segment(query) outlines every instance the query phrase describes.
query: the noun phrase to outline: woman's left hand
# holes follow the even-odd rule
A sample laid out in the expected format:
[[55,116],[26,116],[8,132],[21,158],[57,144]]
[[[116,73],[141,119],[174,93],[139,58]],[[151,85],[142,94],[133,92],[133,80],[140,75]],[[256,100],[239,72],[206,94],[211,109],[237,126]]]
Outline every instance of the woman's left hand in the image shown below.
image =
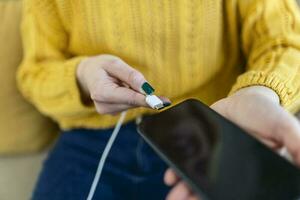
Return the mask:
[[[242,128],[262,142],[274,150],[278,150],[282,147],[286,147],[296,165],[300,166],[300,125],[297,119],[280,106],[279,99],[276,93],[272,90],[266,87],[260,86],[254,86],[242,89],[231,96],[220,100],[213,104],[211,108],[226,118],[230,120]],[[182,181],[181,182],[172,170],[168,170],[165,175],[165,182],[169,185],[175,185],[169,194],[167,200],[199,200]]]

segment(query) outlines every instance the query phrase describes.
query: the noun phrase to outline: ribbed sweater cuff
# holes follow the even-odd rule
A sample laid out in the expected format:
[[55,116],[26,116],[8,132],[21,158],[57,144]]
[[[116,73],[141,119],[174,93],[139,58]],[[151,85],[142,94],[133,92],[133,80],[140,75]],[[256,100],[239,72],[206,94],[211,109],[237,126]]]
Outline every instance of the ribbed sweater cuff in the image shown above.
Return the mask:
[[296,91],[296,88],[294,87],[289,83],[283,79],[278,74],[274,73],[267,73],[260,71],[249,71],[245,73],[238,77],[237,81],[232,88],[229,94],[230,95],[241,89],[246,87],[258,85],[267,87],[271,89],[277,93],[280,99],[280,102],[283,107],[287,107],[290,105],[294,95]]

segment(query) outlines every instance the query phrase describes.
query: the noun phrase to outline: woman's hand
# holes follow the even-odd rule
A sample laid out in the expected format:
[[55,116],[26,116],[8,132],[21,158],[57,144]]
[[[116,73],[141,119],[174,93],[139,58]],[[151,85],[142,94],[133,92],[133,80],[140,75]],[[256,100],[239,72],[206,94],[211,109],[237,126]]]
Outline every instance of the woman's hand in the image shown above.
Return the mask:
[[165,173],[164,182],[169,186],[174,186],[169,193],[166,200],[200,200],[200,198],[195,195],[192,191],[186,184],[186,183],[181,180],[180,179],[172,169],[168,169]]
[[[236,124],[274,150],[278,150],[282,147],[286,147],[288,151],[291,155],[295,163],[300,167],[300,126],[298,120],[293,116],[282,108],[279,103],[279,99],[276,93],[271,89],[261,86],[254,86],[246,88],[240,90],[231,96],[220,100],[213,104],[211,108]],[[172,170],[168,170],[165,175],[165,182],[169,185],[176,185],[169,194],[168,200],[186,200],[197,199],[185,184],[183,184]]]
[[[77,78],[80,89],[81,87],[82,99],[87,103],[94,103],[98,113],[103,114],[114,114],[135,107],[148,107],[145,101],[145,97],[142,92],[141,88],[143,84],[147,82],[143,75],[138,71],[131,67],[119,58],[111,55],[103,55],[99,56],[91,57],[82,61],[77,68]],[[149,84],[147,89],[154,90]]]

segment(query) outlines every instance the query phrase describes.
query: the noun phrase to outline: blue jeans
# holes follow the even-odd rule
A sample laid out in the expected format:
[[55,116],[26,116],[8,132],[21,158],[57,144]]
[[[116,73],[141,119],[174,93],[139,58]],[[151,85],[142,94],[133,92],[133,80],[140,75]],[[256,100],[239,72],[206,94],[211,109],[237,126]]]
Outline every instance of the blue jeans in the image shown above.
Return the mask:
[[[97,188],[93,199],[98,200],[164,200],[169,188],[163,184],[163,174],[167,167],[166,165],[143,140],[138,134],[134,123],[123,125],[106,161],[100,181]],[[107,142],[112,133],[112,129],[100,130],[78,129],[64,132],[61,136],[45,162],[34,192],[32,200],[82,200],[86,199],[96,171],[99,160]]]

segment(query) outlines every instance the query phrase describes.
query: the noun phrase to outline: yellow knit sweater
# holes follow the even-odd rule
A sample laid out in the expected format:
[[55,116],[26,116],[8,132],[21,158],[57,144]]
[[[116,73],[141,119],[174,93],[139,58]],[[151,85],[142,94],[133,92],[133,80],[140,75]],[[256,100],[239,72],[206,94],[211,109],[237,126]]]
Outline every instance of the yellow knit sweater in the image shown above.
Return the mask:
[[[169,97],[173,102],[178,102],[190,97],[197,98],[209,104],[241,88],[253,85],[263,85],[271,88],[277,92],[280,97],[282,105],[291,111],[295,111],[300,108],[299,97],[300,78],[299,74],[300,58],[300,18],[296,2],[292,0],[159,0],[152,1],[136,0],[24,0],[24,6],[22,32],[24,44],[24,59],[18,73],[18,81],[20,89],[26,98],[30,101],[43,113],[53,118],[65,129],[78,127],[97,128],[103,128],[113,126],[118,116],[98,115],[93,107],[86,107],[81,101],[78,87],[76,82],[75,71],[78,64],[84,57],[102,54],[111,54],[119,57],[135,68],[142,72],[159,94]],[[145,109],[137,109],[129,111],[127,120],[131,120],[137,116],[152,111]]]

